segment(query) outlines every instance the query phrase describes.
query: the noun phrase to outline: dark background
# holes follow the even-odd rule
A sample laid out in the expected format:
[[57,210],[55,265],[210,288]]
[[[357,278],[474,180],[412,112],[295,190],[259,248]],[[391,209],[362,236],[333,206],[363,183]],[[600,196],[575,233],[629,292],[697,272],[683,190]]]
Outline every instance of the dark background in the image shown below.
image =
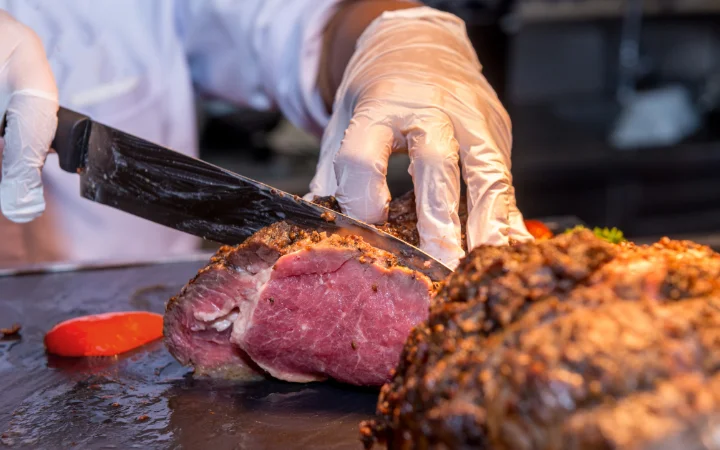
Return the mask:
[[[487,76],[513,118],[513,173],[519,206],[527,218],[572,214],[592,225],[618,227],[635,240],[646,240],[668,235],[713,244],[720,227],[720,136],[718,113],[720,96],[720,0],[644,0],[639,31],[639,64],[623,70],[619,61],[621,42],[632,41],[632,34],[622,35],[630,0],[535,0],[519,1],[485,0],[477,1],[426,1],[428,5],[457,14],[464,19]],[[280,115],[238,110],[210,102],[202,104],[202,157],[240,173],[297,194],[305,194],[317,160],[318,143],[282,120]],[[640,92],[671,86],[682,86],[690,95],[692,106],[701,119],[700,127],[680,141],[640,148],[618,149],[608,139],[623,109],[617,94],[623,74],[628,74]],[[392,157],[388,179],[393,196],[411,189],[406,156]]]

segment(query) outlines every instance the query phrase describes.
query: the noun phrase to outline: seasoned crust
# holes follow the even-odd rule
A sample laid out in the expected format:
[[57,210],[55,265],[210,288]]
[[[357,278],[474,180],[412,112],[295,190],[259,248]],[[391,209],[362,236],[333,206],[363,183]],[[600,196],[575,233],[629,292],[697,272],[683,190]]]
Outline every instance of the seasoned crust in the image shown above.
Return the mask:
[[[414,192],[410,191],[403,195],[391,200],[389,207],[388,218],[387,222],[376,226],[383,231],[409,243],[417,248],[420,244],[419,234],[417,228],[417,212]],[[463,195],[460,201],[458,214],[460,218],[462,245],[464,249],[467,249],[466,231],[467,213],[467,202]],[[338,212],[342,212],[336,199],[332,196],[320,197],[316,197],[312,200],[315,203]]]
[[222,246],[211,258],[209,264],[201,269],[189,282],[178,295],[170,299],[166,306],[166,312],[171,310],[179,299],[185,292],[203,273],[215,269],[230,269],[247,264],[247,256],[259,253],[265,255],[264,260],[271,262],[282,256],[311,245],[315,245],[321,242],[327,245],[356,249],[358,261],[365,263],[378,263],[388,268],[398,266],[398,258],[390,253],[371,246],[356,236],[348,236],[330,235],[326,233],[307,229],[285,222],[278,222],[259,231],[244,242],[236,246]]
[[[714,356],[720,344],[720,314],[717,307],[720,290],[720,256],[707,247],[690,242],[665,239],[649,246],[607,244],[587,230],[559,236],[549,241],[506,247],[481,247],[471,252],[434,299],[429,320],[412,330],[393,380],[381,389],[376,420],[361,423],[361,434],[368,449],[377,440],[390,444],[390,448],[565,448],[551,445],[559,434],[563,440],[584,443],[577,448],[625,448],[610,445],[621,437],[608,435],[602,439],[578,434],[594,426],[587,419],[575,428],[558,430],[558,424],[571,417],[579,417],[606,401],[631,401],[638,389],[653,395],[655,385],[650,380],[662,380],[674,387],[674,376],[688,372],[712,378],[720,365]],[[600,369],[596,383],[583,372],[601,361],[601,349],[588,344],[573,350],[571,329],[579,336],[598,335],[615,351],[620,373]],[[548,407],[542,400],[550,392],[542,389],[560,389],[572,405],[559,410]],[[661,330],[639,355],[631,352],[639,340],[626,337],[648,329]],[[614,374],[620,378],[634,376],[638,383],[619,388],[606,380]],[[624,324],[627,333],[610,331],[632,312],[638,319]],[[679,427],[693,413],[692,409],[680,419],[667,412],[667,420]],[[575,372],[564,372],[567,358],[578,360]],[[535,341],[536,351],[520,350]],[[570,390],[567,379],[583,387]],[[707,356],[705,360],[693,359],[699,351]]]

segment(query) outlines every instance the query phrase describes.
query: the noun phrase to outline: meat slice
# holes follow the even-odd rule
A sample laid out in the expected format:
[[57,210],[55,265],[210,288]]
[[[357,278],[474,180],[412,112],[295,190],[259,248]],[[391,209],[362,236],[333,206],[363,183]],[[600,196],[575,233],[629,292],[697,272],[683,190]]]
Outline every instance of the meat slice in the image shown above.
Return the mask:
[[392,381],[381,388],[376,420],[363,423],[361,429],[367,449],[379,441],[390,448],[495,449],[674,449],[697,448],[697,442],[720,450],[719,427],[712,420],[720,411],[720,256],[706,247],[687,242],[664,239],[652,246],[612,245],[594,237],[589,230],[562,235],[548,241],[505,247],[481,247],[471,252],[433,300],[429,319],[412,330]]
[[222,248],[177,297],[171,299],[166,310],[164,333],[169,350],[181,363],[193,366],[197,374],[236,379],[252,379],[270,375],[279,379],[294,382],[320,381],[329,378],[357,385],[380,385],[389,379],[391,369],[396,365],[404,342],[412,327],[426,319],[433,284],[427,277],[400,265],[394,255],[370,246],[357,237],[343,237],[307,230],[282,222],[263,229],[239,246]]

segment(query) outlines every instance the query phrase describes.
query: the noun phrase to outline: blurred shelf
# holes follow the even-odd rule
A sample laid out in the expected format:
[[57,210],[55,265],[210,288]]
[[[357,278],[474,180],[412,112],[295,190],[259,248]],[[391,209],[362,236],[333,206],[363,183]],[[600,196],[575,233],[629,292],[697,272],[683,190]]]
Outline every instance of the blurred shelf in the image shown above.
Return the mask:
[[720,135],[698,134],[676,145],[628,150],[619,150],[612,147],[606,139],[613,126],[617,111],[609,101],[606,107],[595,107],[594,111],[583,111],[582,105],[560,107],[547,105],[533,106],[508,106],[513,121],[513,174],[517,177],[575,177],[579,175],[584,178],[598,175],[606,179],[635,178],[662,179],[675,178],[690,172],[698,176],[715,173],[720,169]]
[[[518,2],[512,17],[522,24],[565,21],[613,19],[622,17],[627,0],[527,0]],[[707,14],[720,14],[720,0],[644,0],[644,12],[649,16],[669,16]]]
[[552,107],[516,107],[512,109],[514,137],[512,172],[519,206],[523,213],[532,216],[555,214],[575,214],[595,226],[618,226],[630,237],[685,234],[710,235],[720,229],[720,179],[716,176],[720,169],[720,136],[712,131],[694,136],[677,145],[633,150],[617,150],[608,143],[606,137],[613,122],[612,109],[607,109],[607,118],[596,117],[592,120],[579,114],[575,118]]

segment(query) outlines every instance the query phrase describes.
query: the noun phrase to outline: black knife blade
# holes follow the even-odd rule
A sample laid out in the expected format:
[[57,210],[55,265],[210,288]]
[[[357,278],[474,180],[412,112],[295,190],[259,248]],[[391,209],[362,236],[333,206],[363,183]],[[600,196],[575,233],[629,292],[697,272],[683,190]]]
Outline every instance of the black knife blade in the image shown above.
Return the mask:
[[222,168],[138,138],[97,122],[86,116],[61,107],[58,116],[58,128],[52,147],[58,155],[61,169],[81,176],[81,195],[88,199],[163,225],[213,241],[231,245],[240,243],[259,230],[281,220],[334,233],[358,235],[373,246],[391,252],[399,257],[404,265],[425,274],[436,282],[451,274],[451,269],[419,249],[372,226]]

